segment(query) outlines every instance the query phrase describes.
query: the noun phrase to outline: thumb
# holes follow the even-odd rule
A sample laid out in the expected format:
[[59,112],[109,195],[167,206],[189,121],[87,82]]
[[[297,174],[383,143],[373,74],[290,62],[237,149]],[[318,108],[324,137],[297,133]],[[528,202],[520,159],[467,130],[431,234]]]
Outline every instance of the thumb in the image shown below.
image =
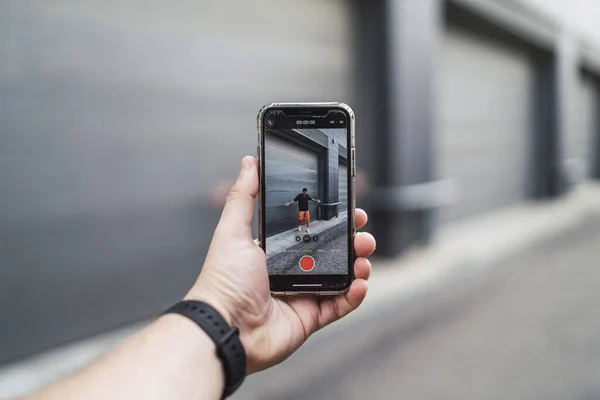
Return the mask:
[[247,234],[251,237],[251,223],[254,211],[254,200],[258,192],[258,177],[257,162],[255,158],[250,156],[245,156],[241,163],[241,168],[237,180],[231,189],[227,197],[225,206],[219,223],[219,227],[229,232],[243,230],[247,230]]

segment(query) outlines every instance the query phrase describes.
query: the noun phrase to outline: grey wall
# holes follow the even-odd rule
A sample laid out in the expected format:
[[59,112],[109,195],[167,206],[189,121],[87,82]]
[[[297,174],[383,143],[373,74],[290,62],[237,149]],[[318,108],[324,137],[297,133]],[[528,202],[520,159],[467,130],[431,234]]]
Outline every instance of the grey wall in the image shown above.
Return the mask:
[[[321,131],[327,134],[328,138],[327,165],[327,188],[326,197],[323,199],[325,203],[332,204],[340,201],[339,192],[339,178],[340,180],[339,169],[340,157],[346,158],[347,154],[347,129],[327,129]],[[331,219],[336,213],[336,209],[333,207],[322,207],[323,215],[323,219]]]
[[[536,163],[545,165],[538,181],[554,182],[569,159],[583,160],[585,178],[594,167],[599,177],[598,87],[589,76],[600,76],[600,32],[596,0],[447,0],[358,0],[134,1],[10,0],[2,2],[0,17],[0,327],[0,362],[154,314],[183,294],[197,274],[220,211],[221,187],[229,187],[242,155],[255,152],[255,113],[262,104],[274,101],[345,101],[357,112],[358,165],[369,185],[361,202],[370,209],[370,227],[378,234],[378,254],[392,256],[412,245],[426,243],[435,230],[434,211],[444,205],[445,186],[437,185],[437,176],[459,182],[463,195],[446,211],[451,219],[520,202],[527,196],[521,190]],[[445,3],[471,11],[483,24],[546,52],[549,61],[543,69],[536,58],[533,72],[524,52],[473,33],[444,32],[440,9]],[[547,98],[543,113],[527,104],[525,97]],[[535,120],[529,133],[525,128],[531,113],[549,116],[544,125]],[[531,146],[541,151],[529,164],[526,154]],[[339,168],[339,159],[330,154],[326,167]],[[563,93],[574,94],[578,105],[574,106]],[[335,192],[318,187],[333,201]],[[590,74],[577,80],[581,66]],[[440,51],[453,53],[443,61]],[[469,177],[474,170],[486,178]],[[532,73],[538,82],[529,87]]]
[[449,20],[440,44],[438,123],[439,129],[437,158],[440,177],[453,179],[458,191],[458,196],[452,205],[441,210],[440,219],[447,220],[474,214],[487,210],[514,204],[527,198],[531,187],[530,173],[534,134],[534,61],[532,55],[523,49],[477,31],[464,28]]
[[297,227],[297,204],[285,207],[284,202],[292,201],[300,192],[303,187],[307,188],[311,197],[322,201],[321,205],[310,203],[311,220],[324,219],[328,220],[337,214],[337,208],[328,204],[340,202],[339,187],[339,168],[340,158],[347,159],[347,131],[343,129],[272,129],[265,132],[265,182],[266,186],[265,213],[265,227],[267,236]]
[[[370,188],[366,206],[370,212],[371,227],[378,237],[378,255],[397,256],[403,249],[428,243],[439,222],[461,218],[538,198],[558,197],[567,193],[573,182],[569,178],[573,158],[569,154],[584,135],[584,142],[598,154],[598,139],[575,131],[588,124],[577,121],[574,97],[577,71],[582,65],[597,74],[600,69],[600,32],[594,0],[496,0],[482,1],[460,0],[394,0],[378,2],[355,0],[356,9],[355,20],[360,32],[356,35],[358,88],[361,94],[357,99],[359,133],[357,137],[359,166],[366,172]],[[360,128],[373,134],[360,136]],[[448,21],[454,24],[444,29]]]
[[596,167],[598,160],[598,142],[600,142],[600,87],[599,80],[588,73],[582,72],[577,76],[576,87],[576,119],[571,134],[567,155],[571,158],[578,173],[577,177],[580,181],[594,176]]
[[260,105],[275,101],[315,101],[338,100],[352,104],[350,93],[351,50],[347,4],[342,0],[312,0],[303,2],[271,0],[233,1],[53,1],[18,0],[2,2],[0,16],[0,327],[0,362],[157,313],[184,294],[197,275],[221,207],[212,203],[214,186],[230,186],[243,154],[253,154],[256,142],[255,117]]
[[339,211],[343,211],[348,209],[348,186],[347,182],[348,176],[348,168],[346,160],[340,159],[338,174],[339,178],[338,182],[339,186],[338,196],[341,203],[339,206]]
[[[265,232],[267,237],[297,227],[298,207],[297,203],[285,207],[285,203],[293,201],[303,188],[307,188],[310,196],[316,198],[320,196],[323,179],[323,160],[326,156],[326,148],[310,138],[315,138],[323,144],[327,144],[327,137],[317,132],[306,132],[302,134],[290,129],[282,129],[280,130],[268,130],[265,134],[264,152],[265,174],[264,179],[266,191],[265,196]],[[313,220],[317,218],[317,203],[309,203],[309,210]]]

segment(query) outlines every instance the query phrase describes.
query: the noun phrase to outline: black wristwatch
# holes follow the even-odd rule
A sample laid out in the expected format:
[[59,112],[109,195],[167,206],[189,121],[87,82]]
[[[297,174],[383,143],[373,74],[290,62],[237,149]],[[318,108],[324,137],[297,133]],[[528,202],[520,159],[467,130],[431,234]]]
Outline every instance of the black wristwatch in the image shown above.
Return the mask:
[[207,304],[199,301],[188,300],[179,302],[164,312],[164,314],[170,313],[174,313],[182,315],[194,321],[199,327],[203,329],[214,342],[217,349],[217,354],[222,364],[225,377],[225,387],[222,395],[222,399],[226,398],[236,391],[244,381],[246,374],[246,356],[245,351],[239,337],[239,329],[236,327],[231,327],[219,313],[214,308]]

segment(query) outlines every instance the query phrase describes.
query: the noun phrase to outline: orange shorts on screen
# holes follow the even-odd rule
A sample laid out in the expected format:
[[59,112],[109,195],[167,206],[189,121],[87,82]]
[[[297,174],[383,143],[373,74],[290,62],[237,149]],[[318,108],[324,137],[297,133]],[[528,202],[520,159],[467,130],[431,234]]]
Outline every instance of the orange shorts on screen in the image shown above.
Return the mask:
[[302,223],[302,220],[305,219],[307,228],[308,227],[310,227],[310,212],[308,211],[299,211],[298,216],[298,223],[299,227]]

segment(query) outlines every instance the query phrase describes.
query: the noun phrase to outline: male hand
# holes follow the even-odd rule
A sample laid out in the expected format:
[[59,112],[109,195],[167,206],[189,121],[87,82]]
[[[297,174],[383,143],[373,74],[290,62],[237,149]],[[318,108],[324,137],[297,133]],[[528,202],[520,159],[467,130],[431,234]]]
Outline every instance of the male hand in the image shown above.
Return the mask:
[[321,203],[321,200],[318,200],[315,202],[320,203]]
[[[368,285],[366,281],[370,277],[371,265],[366,258],[375,250],[375,239],[368,233],[358,232],[355,237],[354,245],[357,258],[354,265],[355,279],[347,293],[337,296],[318,297],[314,296],[272,297],[270,292],[265,253],[252,237],[251,226],[254,209],[254,200],[258,192],[258,173],[256,160],[252,157],[244,157],[237,181],[229,193],[220,221],[216,229],[200,277],[185,298],[206,301],[215,308],[233,325],[240,329],[240,336],[247,355],[248,373],[256,372],[274,365],[284,360],[306,341],[311,334],[351,312],[359,306],[366,296]],[[362,228],[367,222],[367,214],[358,208],[355,215],[356,229]]]
[[285,205],[286,207],[290,205],[291,203],[290,202],[286,202]]

